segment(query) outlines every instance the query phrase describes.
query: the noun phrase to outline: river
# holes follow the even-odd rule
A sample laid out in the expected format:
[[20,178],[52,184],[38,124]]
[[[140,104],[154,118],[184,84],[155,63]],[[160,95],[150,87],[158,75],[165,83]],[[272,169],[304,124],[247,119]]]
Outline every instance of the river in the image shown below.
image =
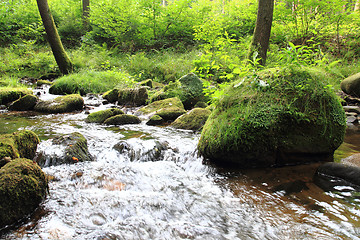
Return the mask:
[[[313,183],[312,177],[318,164],[313,164],[305,166],[250,170],[223,169],[210,164],[197,155],[196,146],[200,135],[189,131],[177,130],[170,127],[159,127],[147,126],[144,121],[140,124],[114,127],[85,123],[86,112],[63,114],[48,114],[9,112],[3,110],[0,114],[1,127],[0,133],[8,133],[23,129],[29,129],[37,133],[41,140],[37,151],[47,155],[56,154],[58,148],[52,145],[51,139],[57,136],[79,131],[87,139],[90,153],[95,157],[95,161],[44,167],[44,172],[51,177],[49,195],[36,212],[25,222],[2,236],[3,239],[94,239],[98,240],[119,239],[290,239],[360,239],[360,223],[359,194],[344,186],[337,192],[324,192]],[[360,150],[359,135],[357,129],[349,132],[340,150],[335,154],[337,158]],[[100,105],[100,99],[85,98],[86,104],[92,106],[91,112],[107,108],[111,105]],[[129,149],[121,153],[113,147],[120,142],[126,143]],[[55,97],[44,94],[43,98]]]

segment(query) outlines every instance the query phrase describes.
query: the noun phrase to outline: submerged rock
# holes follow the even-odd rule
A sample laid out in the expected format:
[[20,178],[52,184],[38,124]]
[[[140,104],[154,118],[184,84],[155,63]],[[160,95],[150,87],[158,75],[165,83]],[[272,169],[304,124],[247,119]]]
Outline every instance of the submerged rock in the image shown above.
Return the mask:
[[22,219],[35,210],[47,194],[48,188],[47,178],[39,166],[31,160],[20,158],[18,158],[13,160],[0,169],[0,227],[15,223],[17,221]]
[[31,94],[28,94],[18,99],[11,103],[8,109],[11,111],[24,111],[33,110],[38,100],[39,99],[35,96]]
[[24,158],[33,159],[37,150],[37,146],[40,141],[37,135],[33,132],[29,130],[23,130],[9,134],[0,135],[0,160],[7,158],[11,159],[20,158]]
[[348,77],[341,82],[340,86],[343,92],[345,92],[345,93],[356,97],[360,97],[360,73],[358,73]]
[[360,167],[353,166],[337,163],[332,162],[330,163],[326,163],[322,165],[318,168],[314,177],[314,180],[317,185],[326,191],[339,190],[335,187],[342,186],[350,186],[355,190],[360,191]]
[[22,88],[15,88],[3,87],[5,88],[0,88],[0,105],[6,105],[26,95],[31,94],[32,94],[32,91],[28,89]]
[[141,123],[141,121],[137,116],[126,114],[120,114],[122,115],[118,115],[111,117],[107,118],[104,122],[104,124],[109,125],[118,125],[133,124],[137,124]]
[[194,108],[194,109],[176,119],[171,125],[171,126],[175,128],[182,129],[197,131],[201,129],[205,123],[211,112],[210,110],[201,108]]
[[346,125],[346,119],[344,111],[337,96],[322,85],[320,80],[308,70],[289,66],[283,69],[270,69],[259,72],[255,78],[251,76],[235,83],[225,90],[224,94],[217,104],[204,126],[198,146],[200,154],[212,161],[223,164],[228,163],[235,164],[241,167],[261,167],[279,165],[302,164],[315,161],[331,160],[334,152],[343,141]]
[[102,123],[107,119],[116,115],[124,114],[125,113],[121,110],[117,108],[109,108],[111,109],[102,110],[89,114],[85,120],[86,122],[91,123]]
[[39,112],[52,113],[63,113],[77,111],[82,110],[84,106],[84,101],[82,97],[80,95],[76,94],[70,94],[72,95],[61,96],[56,98],[52,100],[44,101],[40,101],[35,105],[34,110]]
[[89,153],[86,138],[81,134],[77,132],[73,133],[54,138],[52,141],[52,148],[57,149],[51,153],[47,155],[43,152],[39,153],[36,159],[36,161],[39,165],[44,167],[58,165],[67,163],[70,164],[87,161],[92,161],[94,160],[93,156]]

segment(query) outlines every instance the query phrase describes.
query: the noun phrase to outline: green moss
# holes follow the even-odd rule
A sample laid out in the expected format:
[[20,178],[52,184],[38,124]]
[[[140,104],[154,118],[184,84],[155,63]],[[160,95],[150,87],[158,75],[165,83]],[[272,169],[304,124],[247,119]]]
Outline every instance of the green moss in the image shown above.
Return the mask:
[[162,100],[156,101],[150,104],[149,105],[139,109],[137,112],[138,113],[143,114],[147,114],[154,113],[160,110],[165,108],[174,107],[184,110],[184,106],[183,105],[179,98],[175,97],[176,98],[170,98]]
[[23,130],[9,134],[0,135],[0,159],[3,159],[5,157],[9,157],[13,159],[18,157],[25,158],[33,159],[36,152],[37,146],[40,141],[37,135],[33,132],[29,130]]
[[38,85],[36,86],[49,85],[53,85],[53,82],[52,82],[48,80],[37,80],[36,84]]
[[176,119],[171,125],[175,128],[197,131],[201,129],[205,123],[211,112],[211,111],[206,109],[200,108],[194,108],[186,114],[183,115]]
[[227,89],[224,96],[218,101],[215,109],[212,113],[204,126],[198,146],[199,152],[206,157],[215,161],[229,161],[245,166],[259,166],[279,164],[289,164],[290,158],[300,156],[307,156],[311,160],[312,156],[322,158],[331,156],[336,148],[342,143],[346,127],[345,114],[337,97],[325,87],[318,78],[306,69],[301,69],[294,67],[289,67],[285,69],[271,69],[260,72],[255,76],[250,76],[242,82],[235,83]]
[[28,89],[24,88],[10,88],[6,87],[4,88],[0,88],[0,105],[5,105],[14,101],[28,94],[32,94],[32,91]]
[[36,103],[38,100],[39,99],[35,96],[31,94],[28,94],[18,99],[11,103],[10,107],[9,105],[9,110],[12,111],[23,111],[32,110],[36,104]]
[[164,119],[160,116],[156,114],[154,115],[150,118],[146,124],[152,126],[160,125],[164,123]]
[[118,115],[111,117],[110,117],[104,121],[104,124],[109,125],[116,125],[133,124],[139,124],[141,121],[137,116],[125,114],[120,114],[122,115]]
[[179,117],[180,116],[186,113],[187,112],[183,109],[176,107],[169,107],[161,109],[160,110],[156,112],[156,114],[163,118],[166,121],[172,121]]
[[114,89],[110,90],[106,92],[102,95],[103,98],[107,100],[107,101],[111,103],[115,103],[118,99],[119,91],[119,89]]
[[140,88],[128,88],[119,90],[118,100],[118,104],[120,105],[133,106],[138,106],[145,105],[146,102],[148,98],[148,93],[147,88],[143,87],[138,87]]
[[25,217],[37,208],[40,203],[46,196],[48,189],[48,185],[46,177],[39,166],[32,161],[27,159],[15,159],[0,169],[0,227],[11,224]]
[[103,110],[89,114],[85,120],[86,122],[91,123],[102,123],[108,118],[116,115],[123,114],[125,114],[120,109],[114,108],[109,109]]
[[82,97],[80,95],[76,94],[70,94],[72,95],[61,96],[49,101],[40,101],[36,104],[34,108],[36,111],[50,113],[60,113],[71,112],[75,111],[82,110],[84,105],[84,101]]

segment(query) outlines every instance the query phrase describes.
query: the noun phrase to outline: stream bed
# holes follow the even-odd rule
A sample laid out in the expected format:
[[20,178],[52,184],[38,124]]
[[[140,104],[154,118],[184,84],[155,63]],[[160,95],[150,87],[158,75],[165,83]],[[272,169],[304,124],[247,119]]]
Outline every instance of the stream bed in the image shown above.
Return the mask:
[[[196,146],[200,135],[189,131],[177,130],[170,127],[159,127],[147,126],[144,121],[140,124],[115,127],[85,123],[86,113],[82,112],[65,114],[40,114],[32,112],[21,113],[2,111],[0,115],[0,134],[13,132],[22,129],[33,130],[42,139],[37,150],[45,154],[56,154],[57,149],[52,144],[51,139],[64,134],[79,132],[87,138],[89,151],[94,156],[95,161],[44,167],[44,172],[51,177],[49,195],[39,208],[27,221],[3,235],[1,239],[94,239],[98,240],[119,239],[310,239],[360,239],[360,196],[345,187],[339,188],[339,192],[325,192],[313,183],[313,175],[319,163],[302,166],[267,169],[238,170],[221,168],[213,166],[197,155]],[[336,153],[335,158],[343,157],[360,151],[360,133],[356,128],[348,132],[344,143]],[[111,107],[102,104],[100,99],[85,98],[85,103],[92,106],[91,112]],[[113,147],[120,142],[126,143],[128,151],[120,152]]]

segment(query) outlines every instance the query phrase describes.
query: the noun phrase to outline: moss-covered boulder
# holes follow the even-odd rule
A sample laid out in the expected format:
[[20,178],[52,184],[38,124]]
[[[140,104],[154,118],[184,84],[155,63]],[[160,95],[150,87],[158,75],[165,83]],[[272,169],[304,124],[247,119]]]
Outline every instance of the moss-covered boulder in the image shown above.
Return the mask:
[[150,79],[146,79],[148,80],[144,80],[138,83],[139,86],[145,86],[149,87],[153,89],[163,88],[165,86],[161,83],[157,82]]
[[111,103],[115,103],[118,99],[119,91],[119,89],[114,89],[110,90],[106,92],[102,95],[103,98],[107,100],[107,101]]
[[75,133],[68,134],[61,136],[55,138],[50,141],[52,141],[52,145],[56,147],[57,151],[49,154],[44,153],[38,154],[36,161],[39,165],[44,167],[57,165],[64,164],[71,164],[79,162],[90,161],[94,160],[93,156],[89,152],[86,138],[80,133],[74,132]]
[[31,94],[32,94],[32,91],[28,89],[24,88],[15,88],[3,87],[5,88],[0,88],[0,105],[6,105],[26,95]]
[[39,99],[35,96],[31,94],[28,94],[18,99],[11,103],[8,109],[11,111],[24,111],[33,110],[38,100]]
[[348,77],[341,82],[340,86],[343,92],[356,97],[360,97],[360,73],[358,73]]
[[193,73],[189,73],[178,80],[174,82],[171,82],[162,89],[154,94],[150,99],[150,103],[151,102],[168,98],[177,97],[181,100],[186,110],[187,109],[191,109],[197,102],[205,99],[203,91],[203,84],[201,80]]
[[227,89],[221,99],[216,103],[216,107],[212,112],[203,128],[198,146],[199,152],[205,157],[215,162],[222,163],[232,163],[244,167],[260,167],[277,165],[298,164],[312,161],[331,160],[334,152],[343,141],[346,125],[346,119],[344,111],[337,96],[325,87],[313,72],[306,69],[289,66],[283,69],[273,69],[261,71],[255,76],[251,76],[233,84]]
[[146,87],[140,87],[138,88],[128,88],[119,90],[118,97],[118,103],[119,105],[132,106],[140,106],[145,105],[145,104],[148,99],[148,92]]
[[29,130],[23,130],[9,134],[0,135],[0,160],[6,158],[14,159],[17,158],[24,158],[33,159],[37,150],[37,146],[40,141],[37,135],[33,132]]
[[41,202],[46,196],[48,189],[48,183],[45,175],[39,166],[31,160],[19,158],[8,163],[0,169],[0,227],[3,227],[7,225],[12,224],[25,217],[36,209]]
[[146,125],[153,126],[162,125],[165,121],[162,117],[156,114],[152,116],[146,123]]
[[205,123],[211,112],[210,110],[201,108],[194,108],[194,109],[176,119],[171,125],[171,126],[175,128],[182,129],[197,131],[201,129]]
[[118,115],[111,117],[107,118],[104,122],[104,124],[109,125],[118,125],[133,124],[137,124],[141,123],[141,121],[137,116],[126,114],[120,114],[122,115]]
[[53,85],[53,82],[52,82],[48,80],[44,80],[40,79],[41,80],[37,80],[36,84],[37,86],[48,85]]
[[136,113],[137,115],[141,115],[141,114],[145,115],[149,114],[150,115],[154,115],[156,114],[160,116],[166,121],[170,120],[174,120],[178,117],[186,112],[182,103],[179,98],[175,97],[176,98],[170,98],[154,102],[144,107],[139,109]]
[[125,113],[121,110],[117,108],[109,108],[111,109],[102,110],[89,114],[85,120],[86,122],[91,123],[102,123],[107,119],[116,115],[123,114]]
[[77,111],[82,110],[84,106],[84,101],[82,97],[80,95],[76,94],[70,94],[72,95],[61,96],[56,98],[52,100],[44,101],[38,101],[34,108],[35,111],[49,113],[63,113]]

